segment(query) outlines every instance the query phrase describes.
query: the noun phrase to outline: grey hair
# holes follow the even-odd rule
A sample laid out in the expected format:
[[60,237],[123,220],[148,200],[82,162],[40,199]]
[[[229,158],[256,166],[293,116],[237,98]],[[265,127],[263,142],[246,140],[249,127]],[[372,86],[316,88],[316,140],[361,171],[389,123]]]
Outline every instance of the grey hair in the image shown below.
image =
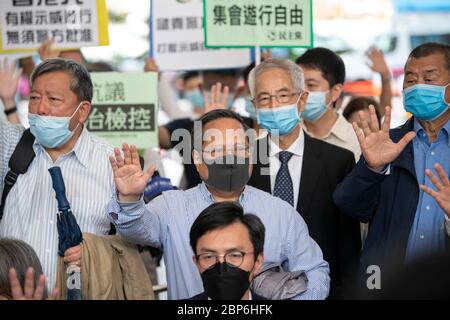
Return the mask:
[[286,59],[275,58],[271,58],[265,60],[251,70],[249,74],[248,81],[249,88],[250,92],[252,98],[255,98],[256,90],[256,78],[263,73],[271,69],[280,69],[286,71],[290,77],[295,90],[302,92],[304,91],[304,77],[303,70],[297,64],[290,60]]
[[93,92],[93,86],[91,78],[87,69],[81,64],[70,59],[58,58],[54,58],[46,60],[37,66],[33,71],[30,78],[31,84],[40,76],[46,73],[55,72],[64,72],[71,76],[72,80],[70,86],[71,91],[77,96],[78,102],[85,101],[92,102]]
[[24,287],[26,271],[30,267],[34,268],[35,287],[38,283],[39,277],[43,273],[41,264],[36,253],[30,245],[20,240],[5,238],[0,238],[0,296],[12,297],[9,279],[9,271],[11,268],[15,268],[19,282],[23,288]]

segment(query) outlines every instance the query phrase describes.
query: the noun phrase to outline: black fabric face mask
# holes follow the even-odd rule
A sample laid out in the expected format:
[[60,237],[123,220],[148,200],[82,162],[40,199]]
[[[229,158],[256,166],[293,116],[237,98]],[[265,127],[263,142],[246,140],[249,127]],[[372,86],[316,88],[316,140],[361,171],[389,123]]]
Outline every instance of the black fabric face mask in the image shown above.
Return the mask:
[[205,292],[211,300],[241,300],[243,296],[250,286],[249,278],[250,272],[241,269],[223,262],[224,263],[217,262],[213,267],[204,271],[201,275]]
[[212,161],[204,162],[208,169],[208,178],[204,181],[209,185],[223,191],[230,192],[239,190],[245,186],[250,178],[249,173],[249,164],[250,158],[246,158],[234,156],[225,156],[223,157],[217,158],[211,163]]

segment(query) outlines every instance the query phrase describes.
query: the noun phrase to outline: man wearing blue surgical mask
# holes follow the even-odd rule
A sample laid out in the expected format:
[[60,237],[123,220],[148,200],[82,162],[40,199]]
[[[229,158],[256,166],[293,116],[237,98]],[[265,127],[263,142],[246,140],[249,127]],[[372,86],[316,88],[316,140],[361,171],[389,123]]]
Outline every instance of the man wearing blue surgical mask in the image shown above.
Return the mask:
[[341,58],[335,53],[328,49],[319,47],[308,50],[295,61],[303,69],[305,77],[305,85],[306,89],[309,93],[304,112],[302,113],[303,127],[307,133],[316,138],[349,150],[353,152],[356,161],[359,159],[361,152],[356,136],[353,131],[349,122],[340,114],[336,110],[336,106],[340,101],[343,94],[343,86],[345,78],[345,65]]
[[305,89],[302,69],[290,60],[272,58],[265,60],[251,71],[248,81],[253,103],[257,111],[258,124],[269,132],[268,136],[258,140],[257,149],[257,160],[249,184],[284,200],[294,207],[305,220],[313,238],[317,241],[323,252],[325,260],[330,263],[331,281],[331,296],[335,297],[342,286],[352,281],[347,275],[357,263],[361,246],[358,222],[340,213],[334,204],[332,194],[335,188],[353,168],[355,162],[353,154],[347,150],[311,137],[304,131],[300,121],[308,98],[308,93]]
[[[28,114],[31,134],[21,126],[0,122],[0,191],[4,191],[11,179],[18,176],[17,180],[6,198],[2,200],[3,217],[0,216],[0,236],[20,239],[31,245],[37,253],[42,264],[44,273],[48,276],[48,286],[53,289],[56,279],[58,239],[56,213],[58,212],[53,194],[52,182],[48,169],[54,166],[60,166],[65,182],[67,196],[78,223],[82,231],[97,234],[107,234],[110,229],[110,224],[103,211],[113,188],[113,175],[106,159],[113,151],[113,146],[96,138],[88,132],[84,125],[90,112],[93,93],[93,85],[89,74],[85,67],[75,61],[61,58],[53,58],[43,62],[35,68],[31,76],[31,88]],[[23,135],[29,137],[29,146],[35,155],[26,172],[14,172],[15,168],[9,168],[8,162]],[[68,263],[73,262],[79,263],[80,257],[79,247],[69,249],[64,260]]]
[[[430,178],[436,169],[443,182],[450,174],[450,109],[450,46],[436,43],[426,43],[415,48],[410,54],[405,66],[405,76],[403,86],[403,100],[405,109],[414,115],[402,126],[389,131],[391,112],[390,108],[386,108],[386,118],[380,130],[373,107],[370,110],[370,119],[361,114],[362,131],[354,122],[353,126],[361,146],[363,156],[353,171],[336,190],[334,197],[337,205],[346,213],[364,222],[371,222],[367,240],[364,248],[361,271],[365,273],[368,265],[377,265],[386,273],[391,268],[402,268],[406,264],[414,263],[434,253],[443,252],[450,242],[445,226],[450,226],[450,218],[440,205],[441,198],[434,199],[432,189],[444,190],[445,186]],[[438,167],[435,163],[440,163],[442,167]],[[424,185],[420,190],[418,185]]]
[[187,101],[192,109],[194,114],[198,114],[200,109],[201,111],[204,107],[204,103],[203,94],[201,90],[202,84],[202,79],[201,74],[197,71],[189,71],[183,74],[177,83],[178,88],[179,86],[181,100],[180,103]]

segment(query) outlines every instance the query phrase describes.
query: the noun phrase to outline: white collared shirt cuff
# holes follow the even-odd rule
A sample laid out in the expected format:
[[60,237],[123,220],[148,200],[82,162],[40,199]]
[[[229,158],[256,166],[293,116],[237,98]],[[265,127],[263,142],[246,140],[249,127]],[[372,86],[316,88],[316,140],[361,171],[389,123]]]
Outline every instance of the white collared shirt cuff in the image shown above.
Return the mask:
[[445,216],[445,221],[444,223],[446,231],[448,236],[450,236],[450,219],[446,214]]
[[384,169],[380,171],[376,171],[372,169],[368,166],[367,167],[367,162],[366,164],[367,168],[373,172],[383,175],[389,175],[391,170],[390,171],[391,167],[391,166],[390,162]]

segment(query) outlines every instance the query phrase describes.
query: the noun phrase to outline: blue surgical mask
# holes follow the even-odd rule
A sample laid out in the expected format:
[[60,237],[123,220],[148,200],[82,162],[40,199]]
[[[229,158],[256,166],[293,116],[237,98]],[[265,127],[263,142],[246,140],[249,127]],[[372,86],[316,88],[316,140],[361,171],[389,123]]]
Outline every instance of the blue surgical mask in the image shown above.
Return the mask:
[[189,101],[191,102],[194,107],[194,108],[199,109],[204,108],[204,99],[203,95],[199,89],[193,89],[195,90],[190,90],[185,93],[185,98]]
[[298,113],[297,105],[298,101],[293,104],[280,107],[259,109],[257,111],[257,121],[259,125],[267,130],[270,134],[282,136],[286,135],[292,132],[298,124],[300,120],[299,111]]
[[68,142],[73,135],[76,128],[72,131],[70,131],[69,126],[71,118],[75,115],[82,103],[80,103],[75,111],[71,117],[62,117],[46,116],[42,116],[35,114],[29,114],[28,117],[31,132],[36,139],[38,143],[47,148],[55,148],[63,145]]
[[450,83],[445,86],[432,85],[426,84],[417,84],[403,90],[403,101],[405,109],[412,114],[419,120],[432,121],[438,118],[449,109],[449,104],[445,100],[445,92],[446,88]]
[[250,99],[251,98],[245,97],[245,110],[249,115],[249,117],[253,119],[257,119],[257,111]]
[[328,107],[326,103],[326,95],[328,91],[323,92],[319,91],[317,92],[311,92],[309,93],[305,109],[302,113],[302,116],[305,120],[313,122],[319,119],[327,111]]

